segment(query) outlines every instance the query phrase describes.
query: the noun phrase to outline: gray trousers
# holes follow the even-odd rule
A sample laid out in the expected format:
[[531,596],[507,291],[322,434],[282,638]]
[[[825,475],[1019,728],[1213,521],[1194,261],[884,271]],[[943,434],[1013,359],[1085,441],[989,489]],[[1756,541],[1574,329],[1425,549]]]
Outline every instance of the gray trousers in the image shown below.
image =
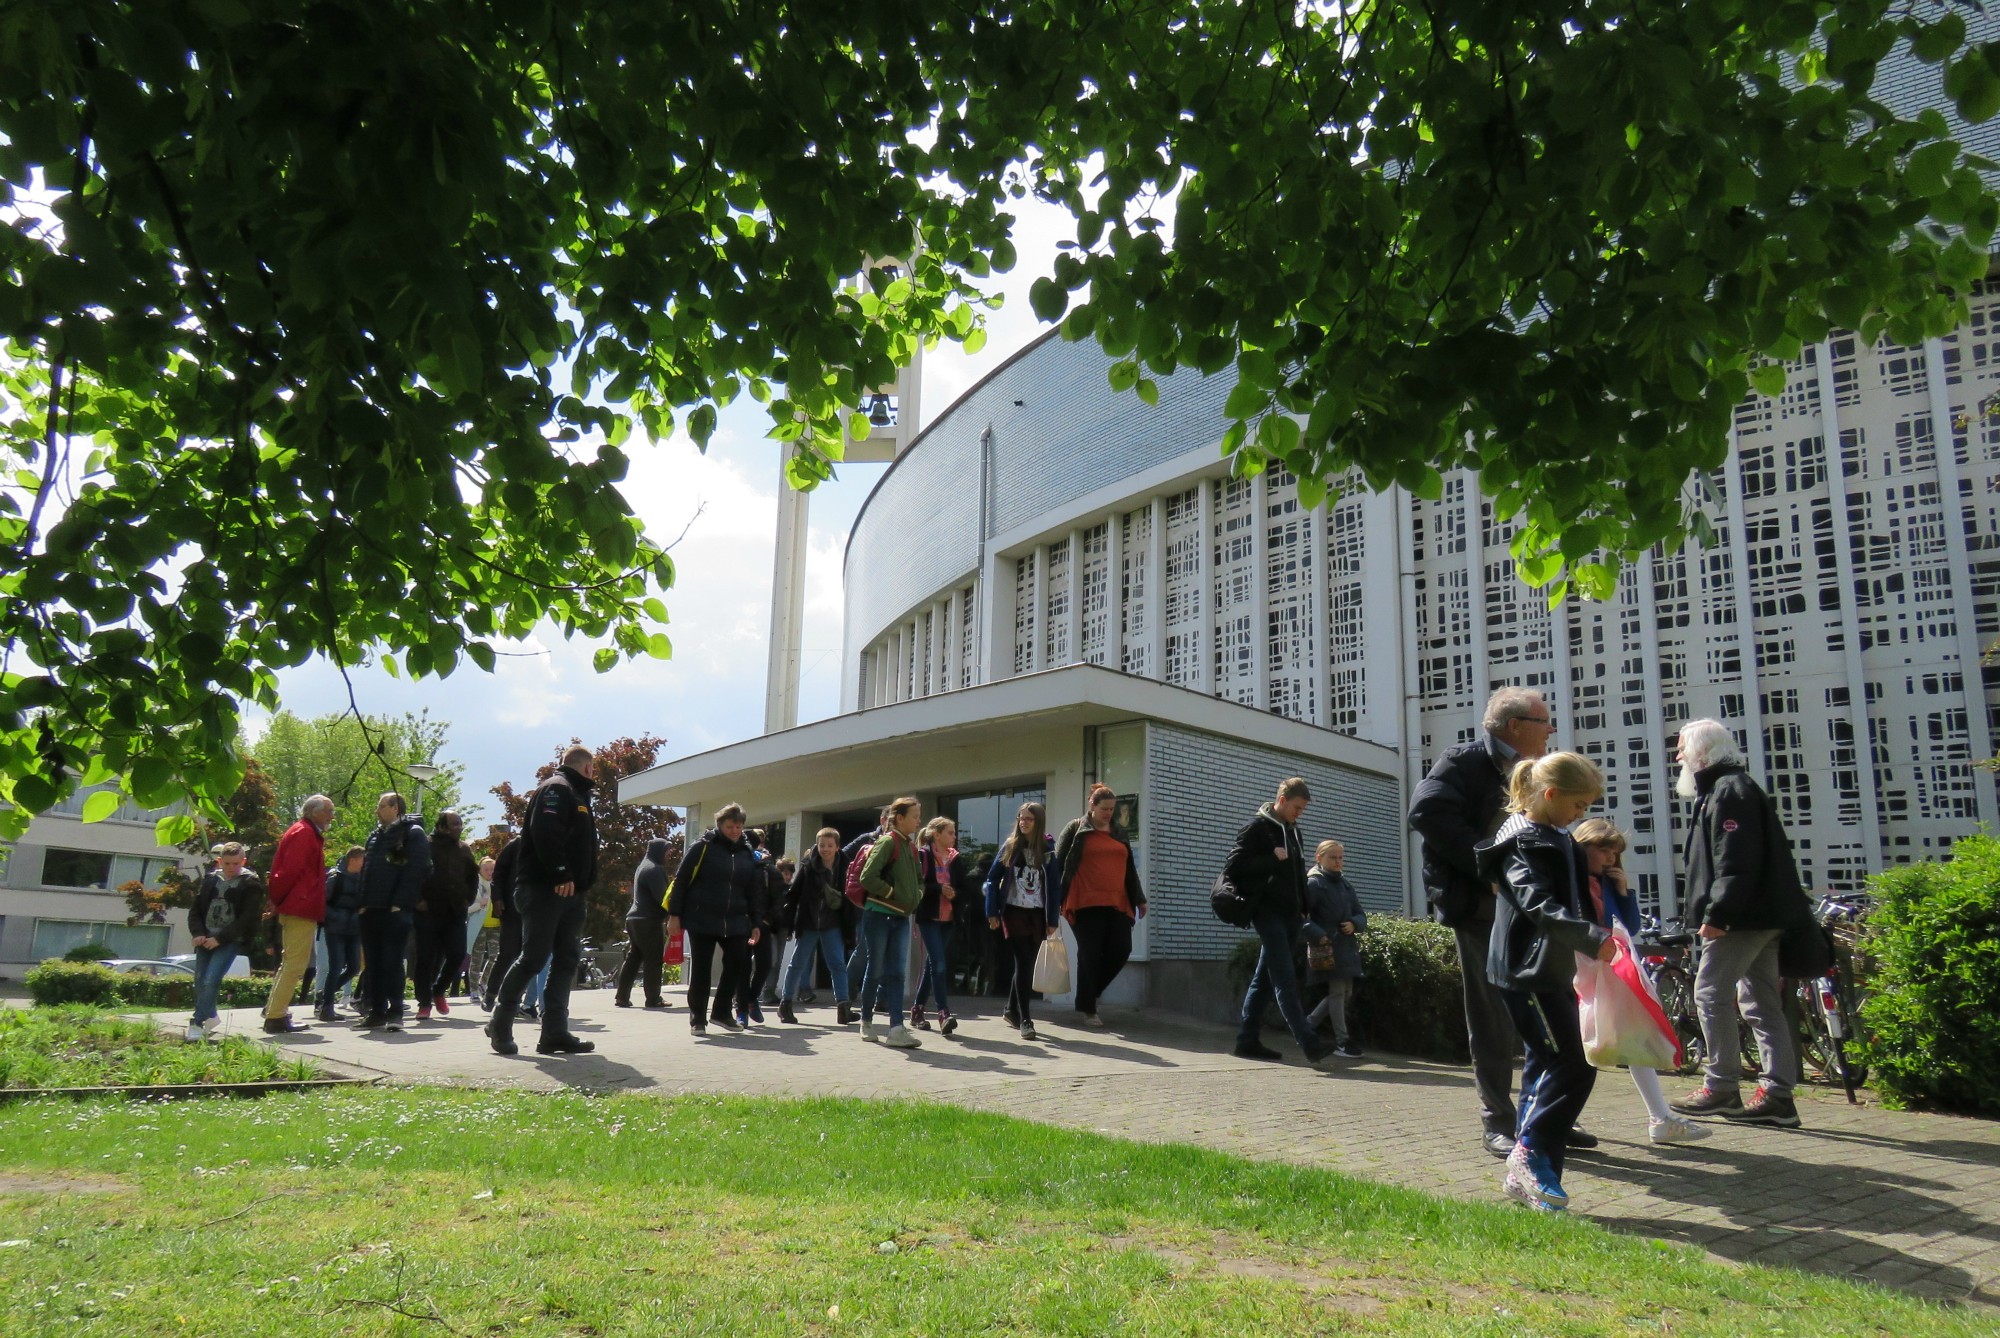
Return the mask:
[[1486,966],[1492,923],[1488,920],[1453,927],[1463,984],[1464,1007],[1475,1079],[1482,1107],[1481,1120],[1486,1131],[1515,1134],[1518,1115],[1513,1098],[1514,1065],[1522,1047],[1502,993],[1487,981]]
[[1738,986],[1741,981],[1741,1021],[1748,1021],[1764,1061],[1764,1085],[1775,1095],[1790,1095],[1800,1076],[1796,1044],[1784,1011],[1778,964],[1779,930],[1736,930],[1704,943],[1695,983],[1695,1006],[1707,1053],[1706,1086],[1717,1091],[1737,1091],[1741,1082],[1741,1045]]
[[1346,1018],[1346,1007],[1352,993],[1354,982],[1352,977],[1340,977],[1327,981],[1327,995],[1308,1015],[1308,1022],[1316,1028],[1323,1018],[1330,1021],[1336,1045],[1346,1046],[1351,1040]]

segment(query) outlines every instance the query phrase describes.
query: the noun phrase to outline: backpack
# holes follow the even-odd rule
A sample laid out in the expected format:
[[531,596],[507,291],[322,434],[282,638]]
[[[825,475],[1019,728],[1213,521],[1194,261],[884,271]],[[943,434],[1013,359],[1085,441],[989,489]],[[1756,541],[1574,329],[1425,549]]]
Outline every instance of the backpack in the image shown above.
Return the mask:
[[1211,908],[1216,917],[1224,923],[1233,927],[1248,928],[1252,924],[1254,909],[1252,903],[1225,874],[1218,874],[1211,888],[1210,899]]
[[866,892],[860,881],[861,871],[875,843],[871,842],[860,847],[849,861],[844,876],[844,893],[848,901],[858,908],[865,904]]

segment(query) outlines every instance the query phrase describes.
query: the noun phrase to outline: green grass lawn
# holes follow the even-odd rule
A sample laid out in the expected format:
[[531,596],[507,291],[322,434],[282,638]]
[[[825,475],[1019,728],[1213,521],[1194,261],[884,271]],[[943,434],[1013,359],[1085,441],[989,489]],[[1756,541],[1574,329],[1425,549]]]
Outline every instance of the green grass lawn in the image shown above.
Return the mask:
[[148,1020],[121,1019],[85,1005],[0,1010],[0,1088],[15,1089],[119,1085],[171,1085],[313,1079],[323,1076],[318,1065],[308,1059],[290,1057],[267,1045],[233,1037],[217,1042],[185,1042]]
[[523,1094],[416,1088],[279,1095],[252,1102],[29,1101],[0,1109],[0,1333],[213,1334],[1130,1334],[1480,1333],[1499,1334],[1991,1334],[1991,1321],[1829,1278],[1717,1264],[1696,1252],[1609,1234],[1594,1227],[1191,1148],[1135,1144],[927,1104]]

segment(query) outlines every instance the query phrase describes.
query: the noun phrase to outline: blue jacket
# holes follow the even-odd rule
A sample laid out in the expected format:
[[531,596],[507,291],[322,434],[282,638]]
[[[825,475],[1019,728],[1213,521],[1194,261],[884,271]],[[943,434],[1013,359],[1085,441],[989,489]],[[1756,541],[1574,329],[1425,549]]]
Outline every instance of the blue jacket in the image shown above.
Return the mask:
[[358,913],[363,903],[363,873],[348,873],[343,862],[328,871],[326,878],[326,908],[324,928],[329,935],[354,935],[360,932]]
[[[1003,914],[1016,879],[1016,865],[1012,862],[1003,862],[996,856],[987,873],[983,885],[985,913],[989,919],[998,918]],[[1044,909],[1052,923],[1059,910],[1060,867],[1055,857],[1053,841],[1045,837],[1042,868],[1044,875]]]
[[391,909],[411,913],[422,896],[431,868],[430,842],[420,814],[406,814],[391,824],[379,825],[367,839],[363,870],[362,906],[366,909]]
[[1629,887],[1622,893],[1616,891],[1613,883],[1605,878],[1593,876],[1588,882],[1595,886],[1604,902],[1604,913],[1597,918],[1604,927],[1611,928],[1614,923],[1622,924],[1629,934],[1637,936],[1641,929],[1642,917],[1636,898]]
[[[1306,882],[1306,916],[1310,925],[1317,928],[1330,939],[1334,947],[1334,965],[1329,977],[1336,979],[1359,979],[1364,973],[1357,935],[1367,930],[1367,916],[1352,885],[1340,874],[1329,874],[1315,865]],[[1356,934],[1342,934],[1338,928],[1342,921],[1352,922]]]

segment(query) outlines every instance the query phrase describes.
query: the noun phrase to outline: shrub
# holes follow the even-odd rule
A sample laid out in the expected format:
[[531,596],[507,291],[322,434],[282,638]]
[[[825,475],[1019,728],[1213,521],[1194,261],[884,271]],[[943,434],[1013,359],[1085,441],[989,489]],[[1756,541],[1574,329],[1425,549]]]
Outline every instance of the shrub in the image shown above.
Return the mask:
[[1917,863],[1888,871],[1870,880],[1878,905],[1870,920],[1873,967],[1868,984],[1872,992],[1862,1007],[1865,1059],[1887,1104],[1939,1108],[1986,1115],[2000,1115],[2000,839],[1982,833],[1956,842],[1950,862]]
[[121,1002],[133,1007],[192,1007],[195,979],[188,975],[151,976],[135,973],[120,973],[117,980],[118,995]]
[[[1358,1042],[1390,1052],[1457,1063],[1469,1061],[1459,970],[1452,931],[1431,921],[1376,914],[1370,917],[1368,930],[1360,935],[1364,975],[1357,983],[1348,1007],[1348,1023]],[[1261,944],[1253,936],[1236,944],[1225,964],[1234,996],[1246,994]],[[1322,992],[1308,982],[1305,987],[1308,1004]],[[1303,958],[1296,965],[1304,981]]]
[[25,982],[35,1003],[44,1006],[77,1003],[108,1005],[118,1002],[118,973],[95,962],[73,962],[51,959],[42,962],[28,971]]
[[92,942],[77,945],[66,952],[60,960],[73,963],[81,962],[92,963],[112,958],[116,956],[108,946],[101,943]]
[[1434,922],[1387,915],[1370,916],[1368,929],[1360,935],[1364,974],[1357,982],[1347,1010],[1351,1028],[1362,1043],[1388,1051],[1456,1063],[1469,1062],[1461,980],[1453,931]]

